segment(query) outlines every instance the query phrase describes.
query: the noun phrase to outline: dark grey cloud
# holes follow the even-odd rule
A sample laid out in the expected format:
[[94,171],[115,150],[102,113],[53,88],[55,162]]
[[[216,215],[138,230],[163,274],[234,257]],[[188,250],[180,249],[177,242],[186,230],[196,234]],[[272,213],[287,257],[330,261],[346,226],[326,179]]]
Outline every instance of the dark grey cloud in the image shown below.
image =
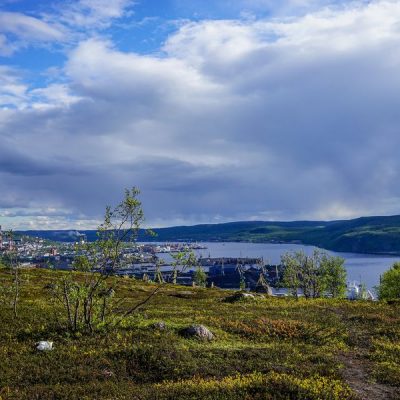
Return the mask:
[[135,185],[140,187],[148,224],[155,225],[249,219],[339,218],[370,214],[399,213],[400,184],[399,133],[400,80],[398,72],[400,64],[400,4],[392,1],[377,1],[370,4],[327,10],[291,20],[207,21],[186,24],[166,42],[161,56],[146,56],[118,51],[110,42],[99,39],[85,40],[70,53],[64,71],[68,83],[46,88],[29,101],[29,89],[23,89],[25,105],[12,110],[0,110],[0,137],[5,145],[0,152],[0,192],[4,194],[0,207],[7,208],[15,200],[16,213],[28,220],[29,211],[36,226],[43,222],[34,217],[62,209],[53,225],[73,227],[79,219],[88,226],[100,219],[105,205],[118,201],[124,188]]

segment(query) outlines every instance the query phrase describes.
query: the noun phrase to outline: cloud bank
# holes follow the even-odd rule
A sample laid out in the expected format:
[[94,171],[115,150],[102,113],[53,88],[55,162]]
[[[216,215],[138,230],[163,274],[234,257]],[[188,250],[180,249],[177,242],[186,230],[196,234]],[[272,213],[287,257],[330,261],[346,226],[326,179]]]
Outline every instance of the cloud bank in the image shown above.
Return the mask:
[[[149,226],[162,226],[179,223],[216,222],[243,219],[335,219],[363,215],[400,213],[400,160],[398,156],[400,116],[400,4],[396,1],[354,2],[345,7],[323,8],[298,17],[236,20],[206,20],[181,23],[179,29],[170,35],[156,55],[122,51],[110,38],[97,34],[82,38],[68,49],[60,78],[43,87],[31,88],[16,72],[0,67],[0,194],[3,220],[18,227],[42,227],[47,217],[49,227],[95,226],[106,205],[118,201],[124,187],[139,185]],[[88,23],[108,24],[111,19],[120,17],[127,4],[121,0],[103,14],[101,1],[80,1],[86,11],[81,18],[68,19],[76,25]],[[51,31],[38,29],[53,40]],[[60,210],[56,219],[53,209]]]

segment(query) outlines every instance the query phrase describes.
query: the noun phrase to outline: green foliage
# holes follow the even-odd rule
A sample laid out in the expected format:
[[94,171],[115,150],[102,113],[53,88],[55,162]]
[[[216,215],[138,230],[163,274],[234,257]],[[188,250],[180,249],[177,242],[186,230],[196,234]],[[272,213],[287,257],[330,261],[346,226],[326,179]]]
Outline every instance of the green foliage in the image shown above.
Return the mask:
[[346,271],[344,267],[344,258],[330,256],[326,253],[319,250],[314,250],[313,254],[309,256],[302,251],[286,253],[282,256],[281,261],[284,268],[282,285],[288,288],[290,293],[297,298],[298,296],[298,289],[300,289],[306,299],[311,298],[317,298],[322,296],[328,294],[335,298],[344,296],[346,285]]
[[395,262],[389,270],[382,275],[380,284],[377,289],[378,295],[381,300],[385,300],[400,299],[400,262]]
[[371,357],[376,363],[373,373],[374,377],[380,382],[396,386],[400,386],[400,366],[398,361],[400,357],[400,343],[397,341],[390,340],[386,338],[381,338],[373,341],[373,349]]
[[[389,216],[387,217],[367,217],[350,220],[326,222],[320,221],[268,222],[256,221],[238,222],[219,224],[212,224],[154,229],[158,241],[175,241],[184,238],[196,241],[235,241],[258,242],[293,242],[307,244],[335,251],[348,252],[387,254],[392,253],[400,254],[400,216]],[[63,231],[34,231],[29,234],[54,240],[69,241],[70,237]],[[151,240],[145,230],[140,231],[140,240]],[[96,231],[83,231],[93,241],[96,237]]]
[[[400,387],[398,368],[400,333],[400,304],[381,302],[354,302],[338,299],[294,299],[257,296],[257,301],[228,303],[222,300],[235,292],[215,289],[191,288],[189,296],[187,287],[164,284],[165,289],[146,304],[143,313],[130,314],[111,330],[94,329],[92,335],[87,335],[84,329],[72,332],[53,322],[55,314],[64,323],[65,313],[62,302],[49,303],[46,287],[69,277],[69,272],[51,270],[21,269],[21,278],[27,283],[22,286],[18,320],[14,319],[10,308],[0,306],[0,397],[7,399],[149,399],[349,399],[353,396],[346,381],[347,366],[342,363],[343,356],[348,358],[357,370],[362,365],[366,373],[356,375],[361,377],[358,386],[368,386],[373,392],[374,384],[370,380],[377,379],[395,399]],[[110,312],[117,318],[146,300],[155,288],[161,286],[123,278],[109,277],[106,284],[115,288]],[[216,339],[211,342],[188,340],[179,334],[181,329],[193,324],[205,324],[215,335]],[[54,350],[46,353],[35,352],[35,343],[40,340],[54,340]],[[89,278],[90,273],[75,271],[73,281],[82,282]],[[166,330],[155,330],[153,324],[164,320]],[[10,279],[7,270],[0,270],[0,281]]]
[[324,253],[321,260],[322,284],[322,288],[331,295],[335,298],[341,298],[345,296],[346,290],[346,286],[347,274],[344,265],[345,260],[341,257],[335,256],[329,256],[325,253]]
[[201,287],[205,287],[207,282],[207,275],[204,270],[200,265],[198,265],[194,274],[194,281],[197,286]]
[[178,273],[186,270],[191,269],[198,266],[198,261],[196,256],[193,251],[188,249],[184,249],[184,250],[171,254],[174,260],[172,264],[173,270],[172,283],[176,284]]
[[12,272],[3,265],[0,268],[0,270],[3,270],[4,272],[0,277],[0,305],[4,307],[9,307],[12,305],[13,291],[14,293],[13,282],[13,277]]
[[[58,301],[62,306],[64,319],[69,330],[75,332],[84,330],[92,332],[97,329],[121,322],[122,317],[116,319],[116,312],[113,308],[112,295],[115,289],[109,284],[110,276],[123,266],[122,250],[125,242],[136,240],[140,225],[144,218],[141,203],[138,198],[140,191],[136,188],[125,191],[125,197],[115,208],[107,207],[105,212],[104,221],[98,228],[98,239],[92,243],[81,244],[76,247],[77,256],[73,264],[73,271],[68,272],[50,286],[50,292],[54,301]],[[85,279],[81,280],[75,272],[86,272]]]
[[226,223],[222,224],[213,224],[155,229],[158,236],[157,240],[164,241],[171,241],[183,238],[189,238],[196,241],[237,241],[260,242],[299,242],[331,250],[345,252],[376,253],[400,253],[400,216],[391,216],[387,217],[367,217],[350,220],[326,222],[320,221],[269,222],[255,221]]
[[333,380],[318,376],[306,379],[300,379],[287,374],[271,372],[265,375],[258,373],[254,373],[246,375],[237,374],[231,377],[227,377],[222,380],[208,379],[201,379],[197,378],[178,382],[166,382],[156,387],[158,399],[210,399],[269,399],[284,400],[288,399],[305,400],[349,400],[355,398],[348,386],[344,385],[339,381]]
[[180,378],[184,377],[189,378],[196,369],[196,365],[194,357],[187,347],[179,346],[176,339],[173,335],[164,335],[157,338],[157,343],[141,343],[134,346],[132,352],[127,355],[126,367],[128,375],[137,382],[143,383],[166,380],[171,378],[171,376]]
[[15,237],[13,231],[10,230],[5,234],[8,238],[9,242],[11,243],[11,248],[7,249],[3,254],[2,259],[2,263],[12,276],[12,279],[8,286],[0,290],[0,297],[4,300],[2,302],[11,304],[13,311],[14,318],[18,318],[18,307],[20,296],[20,289],[22,282],[20,272],[20,265],[16,248],[12,246],[13,241]]
[[246,283],[244,277],[242,276],[240,280],[239,289],[241,290],[245,290],[246,288]]

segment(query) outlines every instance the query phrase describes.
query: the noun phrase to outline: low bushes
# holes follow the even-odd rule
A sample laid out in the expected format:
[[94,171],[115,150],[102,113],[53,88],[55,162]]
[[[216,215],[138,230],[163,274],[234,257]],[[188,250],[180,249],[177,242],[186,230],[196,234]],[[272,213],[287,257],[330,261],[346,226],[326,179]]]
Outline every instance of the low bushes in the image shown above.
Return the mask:
[[300,379],[288,374],[271,372],[265,375],[258,373],[243,375],[230,376],[220,380],[211,379],[207,380],[203,379],[194,379],[175,382],[166,382],[155,386],[154,398],[162,400],[184,399],[227,399],[231,400],[240,399],[309,400],[349,400],[355,398],[349,387],[336,380],[331,380],[324,377],[313,377],[305,379]]
[[322,329],[318,326],[313,324],[292,320],[261,318],[241,321],[225,319],[222,324],[223,328],[228,332],[238,334],[244,337],[256,340],[261,340],[266,338],[283,339],[298,339],[307,342],[321,345],[329,342],[338,340],[342,335],[333,327],[326,327]]
[[380,339],[373,342],[373,347],[370,358],[375,361],[375,365],[373,375],[380,383],[389,384],[395,386],[400,386],[400,366],[399,362],[400,356],[400,342],[393,342],[387,339]]
[[[29,279],[22,291],[19,319],[13,318],[10,307],[0,307],[0,399],[69,399],[141,399],[230,399],[324,400],[353,399],[345,382],[362,363],[365,374],[360,375],[357,385],[374,387],[374,379],[386,386],[388,392],[396,393],[400,383],[400,371],[398,363],[400,356],[400,310],[397,304],[388,305],[384,302],[355,302],[327,299],[304,301],[285,298],[271,298],[248,302],[227,303],[223,301],[230,292],[192,288],[190,299],[173,296],[179,291],[188,292],[187,288],[165,286],[165,290],[151,300],[139,314],[133,315],[115,329],[73,334],[60,328],[57,322],[58,313],[43,287],[53,281],[53,275],[62,272],[42,270],[23,270]],[[115,278],[116,296],[122,312],[145,298],[151,286],[137,281]],[[191,325],[204,324],[217,336],[213,341],[190,340],[180,335],[180,329]],[[53,340],[56,346],[52,352],[38,353],[34,343],[40,340]],[[163,320],[168,329],[154,329],[153,323]],[[343,352],[349,360],[357,359],[355,363],[342,364],[340,356]]]

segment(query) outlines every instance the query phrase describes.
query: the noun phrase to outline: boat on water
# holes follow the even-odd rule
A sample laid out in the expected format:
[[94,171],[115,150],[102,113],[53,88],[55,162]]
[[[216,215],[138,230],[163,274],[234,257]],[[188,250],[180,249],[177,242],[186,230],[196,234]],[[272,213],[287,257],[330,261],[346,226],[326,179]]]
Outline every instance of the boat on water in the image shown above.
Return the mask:
[[348,282],[347,287],[347,298],[350,300],[376,300],[376,299],[373,293],[362,283],[355,281],[351,281],[353,282]]

